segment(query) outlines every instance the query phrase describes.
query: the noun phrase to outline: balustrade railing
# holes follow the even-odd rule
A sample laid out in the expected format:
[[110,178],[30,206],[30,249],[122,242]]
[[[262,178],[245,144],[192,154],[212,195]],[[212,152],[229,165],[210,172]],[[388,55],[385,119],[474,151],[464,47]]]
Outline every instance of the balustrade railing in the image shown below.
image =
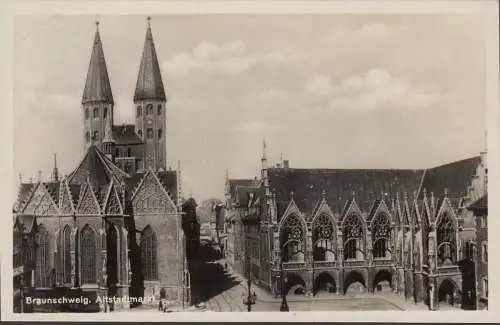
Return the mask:
[[301,269],[306,268],[306,263],[304,262],[283,262],[283,269],[286,270]]
[[337,265],[336,261],[314,261],[314,267],[316,268],[320,268],[335,267]]
[[345,260],[343,261],[344,267],[357,267],[366,266],[366,260]]

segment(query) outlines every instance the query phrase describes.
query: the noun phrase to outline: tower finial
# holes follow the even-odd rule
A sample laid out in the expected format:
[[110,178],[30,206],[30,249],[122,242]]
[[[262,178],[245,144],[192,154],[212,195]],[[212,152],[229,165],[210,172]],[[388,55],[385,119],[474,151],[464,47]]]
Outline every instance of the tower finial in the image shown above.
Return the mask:
[[58,182],[59,178],[59,173],[57,165],[57,155],[58,154],[54,153],[54,166],[52,174],[52,181],[54,182]]
[[98,28],[100,23],[97,19],[95,22],[96,27]]

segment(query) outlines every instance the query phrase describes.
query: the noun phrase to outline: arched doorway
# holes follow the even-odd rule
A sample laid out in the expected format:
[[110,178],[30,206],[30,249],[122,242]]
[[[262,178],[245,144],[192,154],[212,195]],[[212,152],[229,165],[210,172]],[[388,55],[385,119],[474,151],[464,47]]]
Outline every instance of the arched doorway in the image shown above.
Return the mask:
[[334,278],[327,272],[322,272],[316,277],[314,285],[314,293],[315,295],[322,292],[331,293],[335,293],[336,291],[336,284]]
[[440,304],[443,304],[451,306],[455,306],[457,303],[457,297],[458,299],[459,291],[457,286],[453,281],[449,279],[444,279],[446,280],[443,280],[439,287],[438,294],[438,300]]
[[351,271],[347,276],[344,282],[344,294],[350,293],[355,294],[364,293],[366,289],[366,283],[364,278],[360,273],[356,271]]
[[287,274],[285,280],[285,293],[288,295],[304,295],[306,290],[306,284],[305,282],[300,275],[293,273],[289,274]]
[[379,270],[381,271],[377,272],[374,278],[373,285],[373,290],[375,293],[380,292],[390,292],[392,287],[392,274],[390,271],[386,270]]

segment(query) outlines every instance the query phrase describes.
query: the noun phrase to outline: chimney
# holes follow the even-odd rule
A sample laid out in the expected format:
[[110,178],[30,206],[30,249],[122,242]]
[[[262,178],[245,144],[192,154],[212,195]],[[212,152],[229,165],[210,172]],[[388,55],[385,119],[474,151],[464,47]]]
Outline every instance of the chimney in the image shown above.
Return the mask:
[[290,168],[289,162],[288,158],[287,160],[284,160],[283,163],[283,168],[287,169]]

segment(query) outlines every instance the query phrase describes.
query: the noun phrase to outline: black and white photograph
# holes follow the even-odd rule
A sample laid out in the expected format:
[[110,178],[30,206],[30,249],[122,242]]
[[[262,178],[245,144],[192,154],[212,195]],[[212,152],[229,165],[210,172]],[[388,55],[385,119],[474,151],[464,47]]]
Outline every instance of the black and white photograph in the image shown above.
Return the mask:
[[12,248],[1,249],[13,266],[2,265],[2,290],[12,287],[10,297],[1,296],[14,316],[32,314],[89,317],[106,314],[110,317],[132,315],[135,321],[187,313],[186,319],[204,321],[218,312],[246,313],[275,312],[277,316],[305,312],[331,312],[410,311],[434,315],[446,312],[488,312],[488,190],[499,171],[487,173],[490,154],[496,162],[499,148],[489,148],[490,137],[498,137],[498,131],[489,128],[490,111],[499,111],[489,100],[489,73],[499,67],[488,63],[490,19],[484,6],[475,10],[424,12],[290,12],[286,10],[265,12],[175,12],[148,10],[137,12],[20,13],[12,17],[12,180],[4,179],[5,191],[12,192],[6,236],[12,235]]

